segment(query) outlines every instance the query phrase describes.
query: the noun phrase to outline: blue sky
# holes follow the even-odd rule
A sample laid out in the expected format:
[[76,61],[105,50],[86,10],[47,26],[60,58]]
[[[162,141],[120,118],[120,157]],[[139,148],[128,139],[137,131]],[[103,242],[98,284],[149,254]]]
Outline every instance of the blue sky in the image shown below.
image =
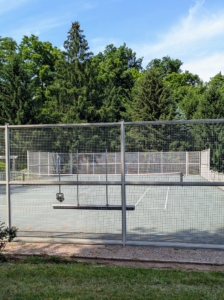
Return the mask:
[[205,82],[221,71],[224,75],[224,0],[112,0],[14,0],[0,0],[0,37],[12,37],[19,43],[23,36],[33,34],[38,35],[41,41],[49,41],[55,46],[62,48],[72,21],[79,21],[90,46],[90,50],[95,54],[104,50],[106,45],[113,44],[118,47],[124,43],[135,51],[138,57],[143,57],[143,67],[154,58],[161,58],[167,55],[174,59],[178,58],[184,63],[182,69],[198,74]]

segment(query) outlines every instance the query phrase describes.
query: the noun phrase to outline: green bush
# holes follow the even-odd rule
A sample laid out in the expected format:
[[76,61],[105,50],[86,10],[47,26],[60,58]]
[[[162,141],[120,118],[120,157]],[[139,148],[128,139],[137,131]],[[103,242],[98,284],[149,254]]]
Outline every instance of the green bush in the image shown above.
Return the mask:
[[5,172],[6,168],[5,163],[0,161],[0,172]]
[[17,230],[19,230],[15,227],[14,226],[9,229],[9,228],[4,226],[5,223],[1,223],[0,221],[0,254],[5,247],[7,243],[12,241],[17,235]]

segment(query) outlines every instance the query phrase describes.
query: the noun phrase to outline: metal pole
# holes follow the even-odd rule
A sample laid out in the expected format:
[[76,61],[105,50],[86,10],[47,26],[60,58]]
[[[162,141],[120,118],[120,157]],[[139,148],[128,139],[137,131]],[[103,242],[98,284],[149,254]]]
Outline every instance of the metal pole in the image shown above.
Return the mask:
[[188,153],[186,150],[186,177],[188,175],[189,165],[189,158],[188,160],[189,156],[188,158]]
[[73,172],[72,168],[73,169],[72,167],[73,165],[72,157],[72,153],[69,154],[70,158],[70,174],[74,173]]
[[11,205],[10,188],[10,184],[9,186],[10,178],[10,139],[9,124],[5,124],[5,150],[6,168],[6,207],[7,217],[6,215],[7,220],[7,224],[8,228],[11,228]]
[[163,152],[161,150],[161,173],[163,173]]
[[48,177],[50,173],[50,153],[48,151]]
[[[60,172],[60,157],[57,153],[57,160],[58,168],[59,182],[61,181]],[[61,186],[59,183],[59,193],[61,193]]]
[[[107,148],[106,150],[106,183],[108,180],[108,170],[107,165],[108,167],[107,162]],[[106,185],[106,204],[108,207],[108,185]]]
[[124,247],[126,244],[126,200],[125,181],[125,133],[124,122],[122,119],[121,124],[121,183],[122,183],[121,187],[122,205],[122,241]]
[[39,178],[40,176],[41,168],[41,164],[40,151],[39,152]]
[[139,165],[140,161],[139,152],[138,150],[138,176],[140,172],[140,166]]
[[117,164],[116,160],[117,162],[116,155],[116,151],[115,153],[115,176],[117,173],[117,167],[116,162]]
[[27,163],[28,177],[28,181],[29,179],[30,168],[29,155],[29,151],[27,151]]
[[76,158],[77,162],[76,166],[77,172],[77,204],[79,207],[79,190],[78,179],[79,181],[78,174],[78,166],[79,168],[78,159],[78,150],[77,148],[77,153]]

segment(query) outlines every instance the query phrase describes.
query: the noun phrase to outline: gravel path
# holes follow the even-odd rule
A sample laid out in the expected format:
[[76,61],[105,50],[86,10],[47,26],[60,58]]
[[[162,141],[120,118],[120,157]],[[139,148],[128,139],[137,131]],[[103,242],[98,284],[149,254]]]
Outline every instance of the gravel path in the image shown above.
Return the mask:
[[124,247],[120,246],[89,245],[64,244],[37,243],[28,243],[15,242],[11,243],[8,243],[4,251],[5,254],[14,255],[47,255],[52,256],[52,255],[64,257],[87,259],[100,259],[109,260],[126,261],[147,262],[182,263],[220,265],[224,265],[224,251],[218,250],[190,249],[171,248],[147,247],[134,247],[128,246]]

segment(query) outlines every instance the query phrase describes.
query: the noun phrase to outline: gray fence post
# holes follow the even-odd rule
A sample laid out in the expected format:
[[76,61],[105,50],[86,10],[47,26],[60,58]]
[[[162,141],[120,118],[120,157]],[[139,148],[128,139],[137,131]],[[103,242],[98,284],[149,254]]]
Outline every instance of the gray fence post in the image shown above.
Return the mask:
[[10,178],[10,134],[8,124],[9,123],[5,124],[5,150],[6,168],[6,210],[7,215],[6,217],[7,221],[7,225],[10,229],[11,227],[11,208],[10,189],[10,184],[9,186]]
[[121,184],[122,207],[122,238],[123,246],[127,245],[126,244],[126,200],[125,181],[125,133],[124,122],[122,119],[121,124],[121,178],[122,186]]

